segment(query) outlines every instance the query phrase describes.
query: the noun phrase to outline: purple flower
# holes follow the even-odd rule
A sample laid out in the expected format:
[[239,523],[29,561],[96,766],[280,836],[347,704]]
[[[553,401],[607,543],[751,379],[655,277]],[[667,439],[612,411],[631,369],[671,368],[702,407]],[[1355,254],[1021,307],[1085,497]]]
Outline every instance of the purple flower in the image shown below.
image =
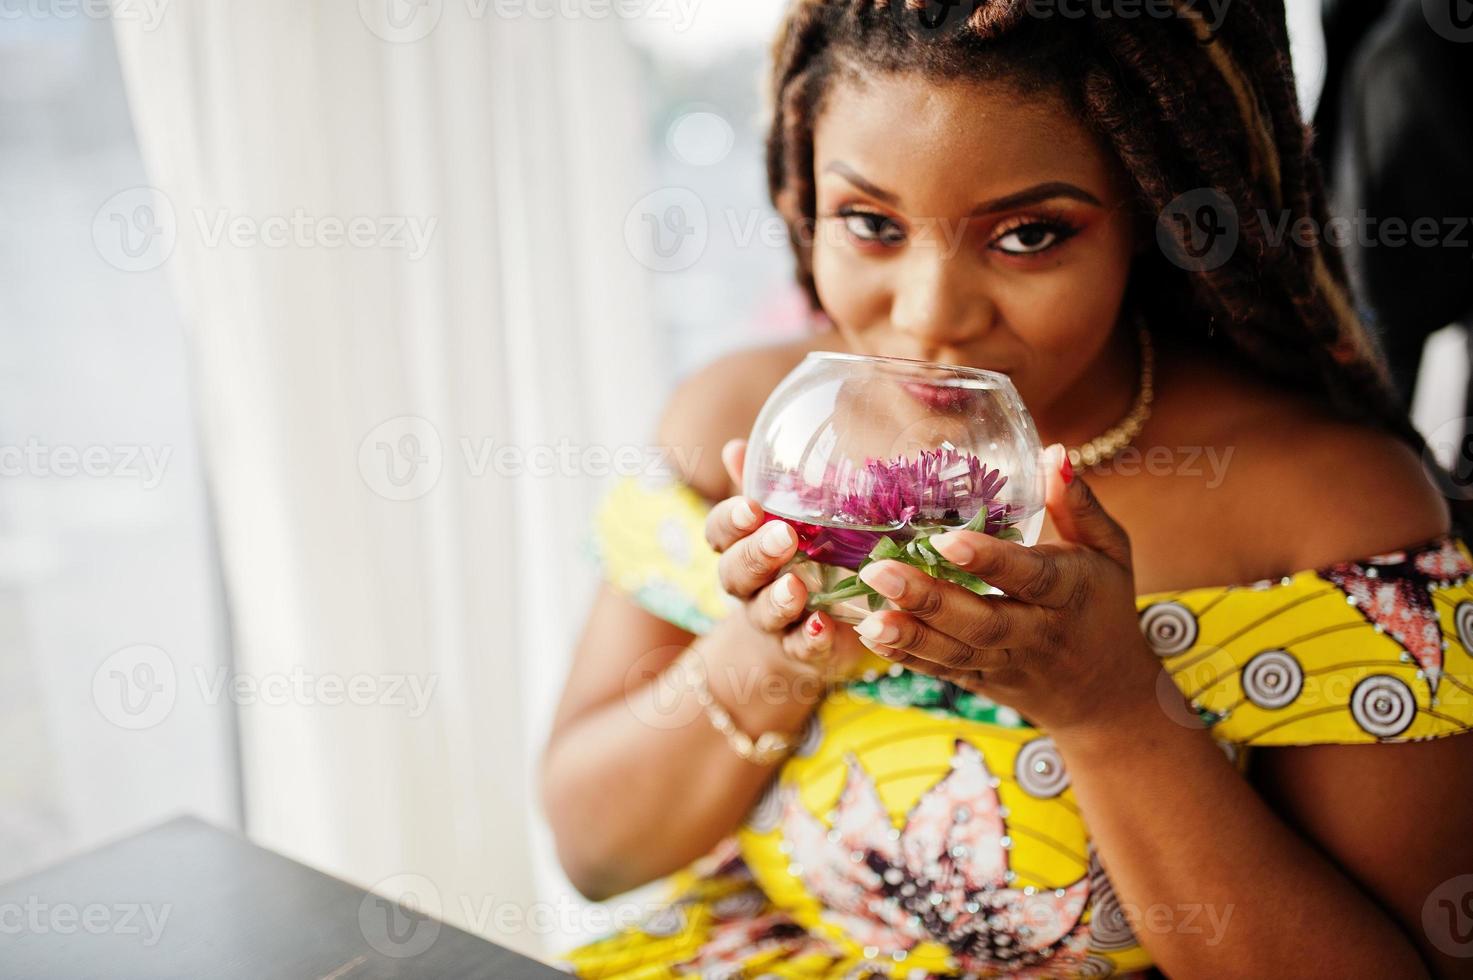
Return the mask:
[[798,531],[800,551],[816,560],[856,570],[881,537],[888,535],[902,545],[916,534],[916,524],[963,526],[985,510],[985,533],[997,534],[1009,524],[1015,507],[995,501],[1007,479],[1000,470],[986,467],[976,456],[948,447],[934,451],[922,450],[918,458],[869,459],[858,469],[846,462],[829,466],[818,485],[802,484],[790,473],[778,488],[805,516],[854,528],[832,527],[783,518]]
[[842,484],[833,517],[843,523],[897,527],[915,523],[961,525],[987,507],[990,525],[994,507],[1001,516],[1004,506],[993,501],[1008,479],[997,469],[989,469],[977,456],[948,447],[934,451],[924,449],[914,461],[901,456],[889,461],[871,459]]
[[881,532],[832,528],[769,514],[765,520],[780,520],[794,528],[798,538],[798,550],[813,560],[827,564],[857,570],[883,536]]

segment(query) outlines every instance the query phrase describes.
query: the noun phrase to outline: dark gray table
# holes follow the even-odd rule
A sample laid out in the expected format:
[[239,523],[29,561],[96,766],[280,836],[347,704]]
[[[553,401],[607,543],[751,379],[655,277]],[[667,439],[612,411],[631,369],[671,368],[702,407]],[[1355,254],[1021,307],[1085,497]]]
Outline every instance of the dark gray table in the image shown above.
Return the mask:
[[194,818],[180,818],[0,887],[0,978],[214,978],[317,980],[375,980],[379,978],[495,978],[499,980],[569,979],[564,973],[313,870]]

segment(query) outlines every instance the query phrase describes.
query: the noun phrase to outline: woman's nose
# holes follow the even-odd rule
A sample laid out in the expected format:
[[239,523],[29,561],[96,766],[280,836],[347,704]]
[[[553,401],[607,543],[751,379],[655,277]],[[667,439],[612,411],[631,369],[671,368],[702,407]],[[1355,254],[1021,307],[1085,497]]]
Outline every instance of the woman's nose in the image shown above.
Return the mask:
[[891,323],[896,330],[930,343],[953,343],[974,339],[987,331],[993,318],[993,305],[979,287],[976,271],[958,256],[948,254],[939,244],[928,244],[911,250],[898,272],[891,303]]

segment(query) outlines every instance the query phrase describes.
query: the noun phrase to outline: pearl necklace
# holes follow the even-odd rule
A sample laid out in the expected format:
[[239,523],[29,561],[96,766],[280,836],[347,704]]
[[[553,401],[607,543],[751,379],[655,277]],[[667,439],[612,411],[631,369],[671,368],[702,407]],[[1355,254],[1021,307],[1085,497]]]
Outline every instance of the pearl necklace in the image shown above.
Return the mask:
[[1137,326],[1141,353],[1141,372],[1138,392],[1132,408],[1122,420],[1099,436],[1077,447],[1067,448],[1067,455],[1071,466],[1093,466],[1109,460],[1134,440],[1149,417],[1153,398],[1154,353],[1149,332],[1143,322]]

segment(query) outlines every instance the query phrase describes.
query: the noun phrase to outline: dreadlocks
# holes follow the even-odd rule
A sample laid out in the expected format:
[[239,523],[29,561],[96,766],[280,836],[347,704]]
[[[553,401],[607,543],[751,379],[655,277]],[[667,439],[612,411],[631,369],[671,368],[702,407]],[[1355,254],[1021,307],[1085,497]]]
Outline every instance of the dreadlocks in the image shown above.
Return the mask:
[[[1163,248],[1142,253],[1134,263],[1127,296],[1159,341],[1205,347],[1283,385],[1305,390],[1335,415],[1388,429],[1429,460],[1425,443],[1397,394],[1379,350],[1353,311],[1340,255],[1332,249],[1273,236],[1305,219],[1324,229],[1328,217],[1319,169],[1310,154],[1310,134],[1299,113],[1282,0],[1238,0],[1213,28],[1195,0],[1168,0],[1169,16],[1065,15],[1034,0],[793,0],[773,46],[768,98],[772,113],[765,151],[771,198],[788,227],[800,282],[816,310],[821,305],[812,275],[812,232],[816,219],[812,130],[834,78],[912,70],[939,79],[1005,80],[1025,92],[1058,93],[1115,153],[1131,183],[1139,214],[1152,221],[1188,192],[1213,193],[1237,227],[1239,241],[1222,263],[1198,266],[1172,261],[1168,253],[1192,254],[1191,228],[1162,222]],[[1461,501],[1453,501],[1455,518],[1465,529],[1473,525]]]

